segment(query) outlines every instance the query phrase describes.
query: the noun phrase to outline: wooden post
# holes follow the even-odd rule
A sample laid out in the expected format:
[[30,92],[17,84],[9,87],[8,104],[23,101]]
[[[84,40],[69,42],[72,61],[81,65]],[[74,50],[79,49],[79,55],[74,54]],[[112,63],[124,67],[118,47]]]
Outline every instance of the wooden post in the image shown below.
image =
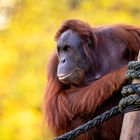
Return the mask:
[[[120,140],[140,140],[140,111],[133,111],[135,112],[130,112],[125,114],[124,116],[122,128],[121,133]],[[140,80],[135,79],[131,82],[134,83],[140,83]],[[140,61],[140,52],[139,50],[138,61]]]

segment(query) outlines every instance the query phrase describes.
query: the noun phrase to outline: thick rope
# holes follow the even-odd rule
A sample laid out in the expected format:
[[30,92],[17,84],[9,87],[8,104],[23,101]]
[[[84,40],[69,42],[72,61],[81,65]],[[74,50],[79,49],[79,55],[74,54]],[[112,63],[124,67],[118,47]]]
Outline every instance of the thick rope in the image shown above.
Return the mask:
[[69,140],[78,136],[81,134],[86,132],[95,126],[100,124],[106,120],[108,120],[114,116],[117,116],[115,115],[120,114],[119,106],[117,106],[115,107],[99,116],[98,116],[94,119],[89,121],[85,124],[67,133],[66,133],[63,135],[53,140]]
[[[133,84],[123,87],[121,92],[125,98],[121,98],[123,99],[119,102],[119,106],[114,107],[108,111],[107,111],[101,115],[98,116],[92,120],[89,121],[85,124],[61,136],[54,139],[55,140],[70,140],[80,135],[81,134],[86,132],[96,126],[102,123],[107,120],[108,120],[114,116],[115,116],[123,112],[128,112],[138,110],[140,109],[140,85],[138,84]],[[131,80],[134,79],[140,79],[140,62],[136,61],[133,61],[128,64],[127,79]]]

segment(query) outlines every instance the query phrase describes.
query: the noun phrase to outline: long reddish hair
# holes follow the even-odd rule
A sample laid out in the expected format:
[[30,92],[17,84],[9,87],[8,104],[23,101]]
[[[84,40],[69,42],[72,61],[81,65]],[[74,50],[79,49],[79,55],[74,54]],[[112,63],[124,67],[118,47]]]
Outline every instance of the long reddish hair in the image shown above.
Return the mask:
[[[44,104],[45,120],[48,124],[49,127],[55,136],[60,135],[72,129],[69,127],[73,120],[76,114],[83,114],[88,116],[93,112],[102,104],[119,91],[122,85],[126,82],[125,78],[125,74],[127,67],[125,66],[120,69],[107,74],[100,79],[91,83],[90,85],[82,87],[74,87],[62,84],[57,77],[57,68],[59,61],[56,53],[55,52],[50,61],[48,68],[48,73],[47,82],[48,80],[46,91]],[[91,28],[88,24],[78,20],[67,20],[61,27],[56,34],[55,39],[58,40],[59,36],[66,30],[70,29],[76,32],[85,42],[82,47],[84,47],[84,51],[89,60],[92,64],[96,65],[97,61],[94,52],[90,52],[88,47],[90,46],[85,43],[90,40],[93,46],[91,47],[98,47],[98,42],[101,40],[98,40],[98,34],[100,34],[100,30],[106,29],[103,31],[108,33],[107,27]],[[116,25],[110,29],[115,35],[117,39],[119,38],[125,45],[125,50],[126,48],[125,54],[127,59],[134,60],[138,53],[140,46],[140,29],[132,26],[120,25]],[[77,119],[77,124],[72,128],[74,128],[84,123]],[[88,136],[89,135],[85,135],[85,140],[87,140]],[[94,73],[95,69],[92,69]]]

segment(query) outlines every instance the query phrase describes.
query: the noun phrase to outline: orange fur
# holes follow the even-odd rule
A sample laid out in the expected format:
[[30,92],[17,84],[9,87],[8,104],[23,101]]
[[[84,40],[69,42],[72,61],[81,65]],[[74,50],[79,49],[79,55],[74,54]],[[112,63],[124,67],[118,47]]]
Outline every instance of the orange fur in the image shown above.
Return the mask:
[[[59,82],[56,73],[58,62],[57,54],[54,54],[50,62],[48,69],[48,81],[45,98],[45,102],[44,109],[47,122],[49,127],[54,135],[58,136],[71,130],[77,127],[105,111],[113,106],[119,102],[113,99],[119,96],[121,87],[126,83],[125,74],[127,70],[127,66],[122,66],[122,68],[109,72],[99,80],[95,81],[88,85],[83,87],[75,87],[67,86]],[[111,30],[115,34],[116,38],[120,39],[126,46],[125,51],[125,57],[128,61],[136,59],[140,45],[140,28],[124,25],[119,25],[100,27],[96,28],[92,28],[88,25],[78,20],[71,20],[65,22],[57,33],[56,36],[56,41],[62,33],[68,29],[71,29],[77,32],[81,38],[86,40],[89,39],[95,44],[95,47],[98,47],[98,42],[100,41],[98,37],[100,33],[107,34]],[[110,120],[97,127],[86,133],[76,138],[76,140],[93,140],[97,138],[100,139],[105,136],[109,140],[113,140],[118,139],[121,127],[122,121],[122,116],[118,116]],[[108,135],[107,131],[110,131],[109,137]],[[106,104],[110,102],[110,105]],[[85,49],[88,50],[88,48]]]

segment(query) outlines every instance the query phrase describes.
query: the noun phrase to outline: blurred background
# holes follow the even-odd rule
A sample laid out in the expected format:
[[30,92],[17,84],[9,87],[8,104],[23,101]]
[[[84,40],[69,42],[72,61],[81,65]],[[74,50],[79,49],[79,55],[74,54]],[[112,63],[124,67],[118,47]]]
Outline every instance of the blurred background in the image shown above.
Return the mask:
[[46,67],[50,56],[55,48],[56,44],[54,40],[54,36],[57,30],[60,26],[64,20],[71,19],[80,19],[88,23],[93,26],[105,24],[123,23],[127,24],[140,25],[140,0],[79,0],[11,0],[0,0],[0,140],[51,140],[51,137],[48,131],[46,138],[42,138],[42,105],[45,88],[47,83],[46,78]]

